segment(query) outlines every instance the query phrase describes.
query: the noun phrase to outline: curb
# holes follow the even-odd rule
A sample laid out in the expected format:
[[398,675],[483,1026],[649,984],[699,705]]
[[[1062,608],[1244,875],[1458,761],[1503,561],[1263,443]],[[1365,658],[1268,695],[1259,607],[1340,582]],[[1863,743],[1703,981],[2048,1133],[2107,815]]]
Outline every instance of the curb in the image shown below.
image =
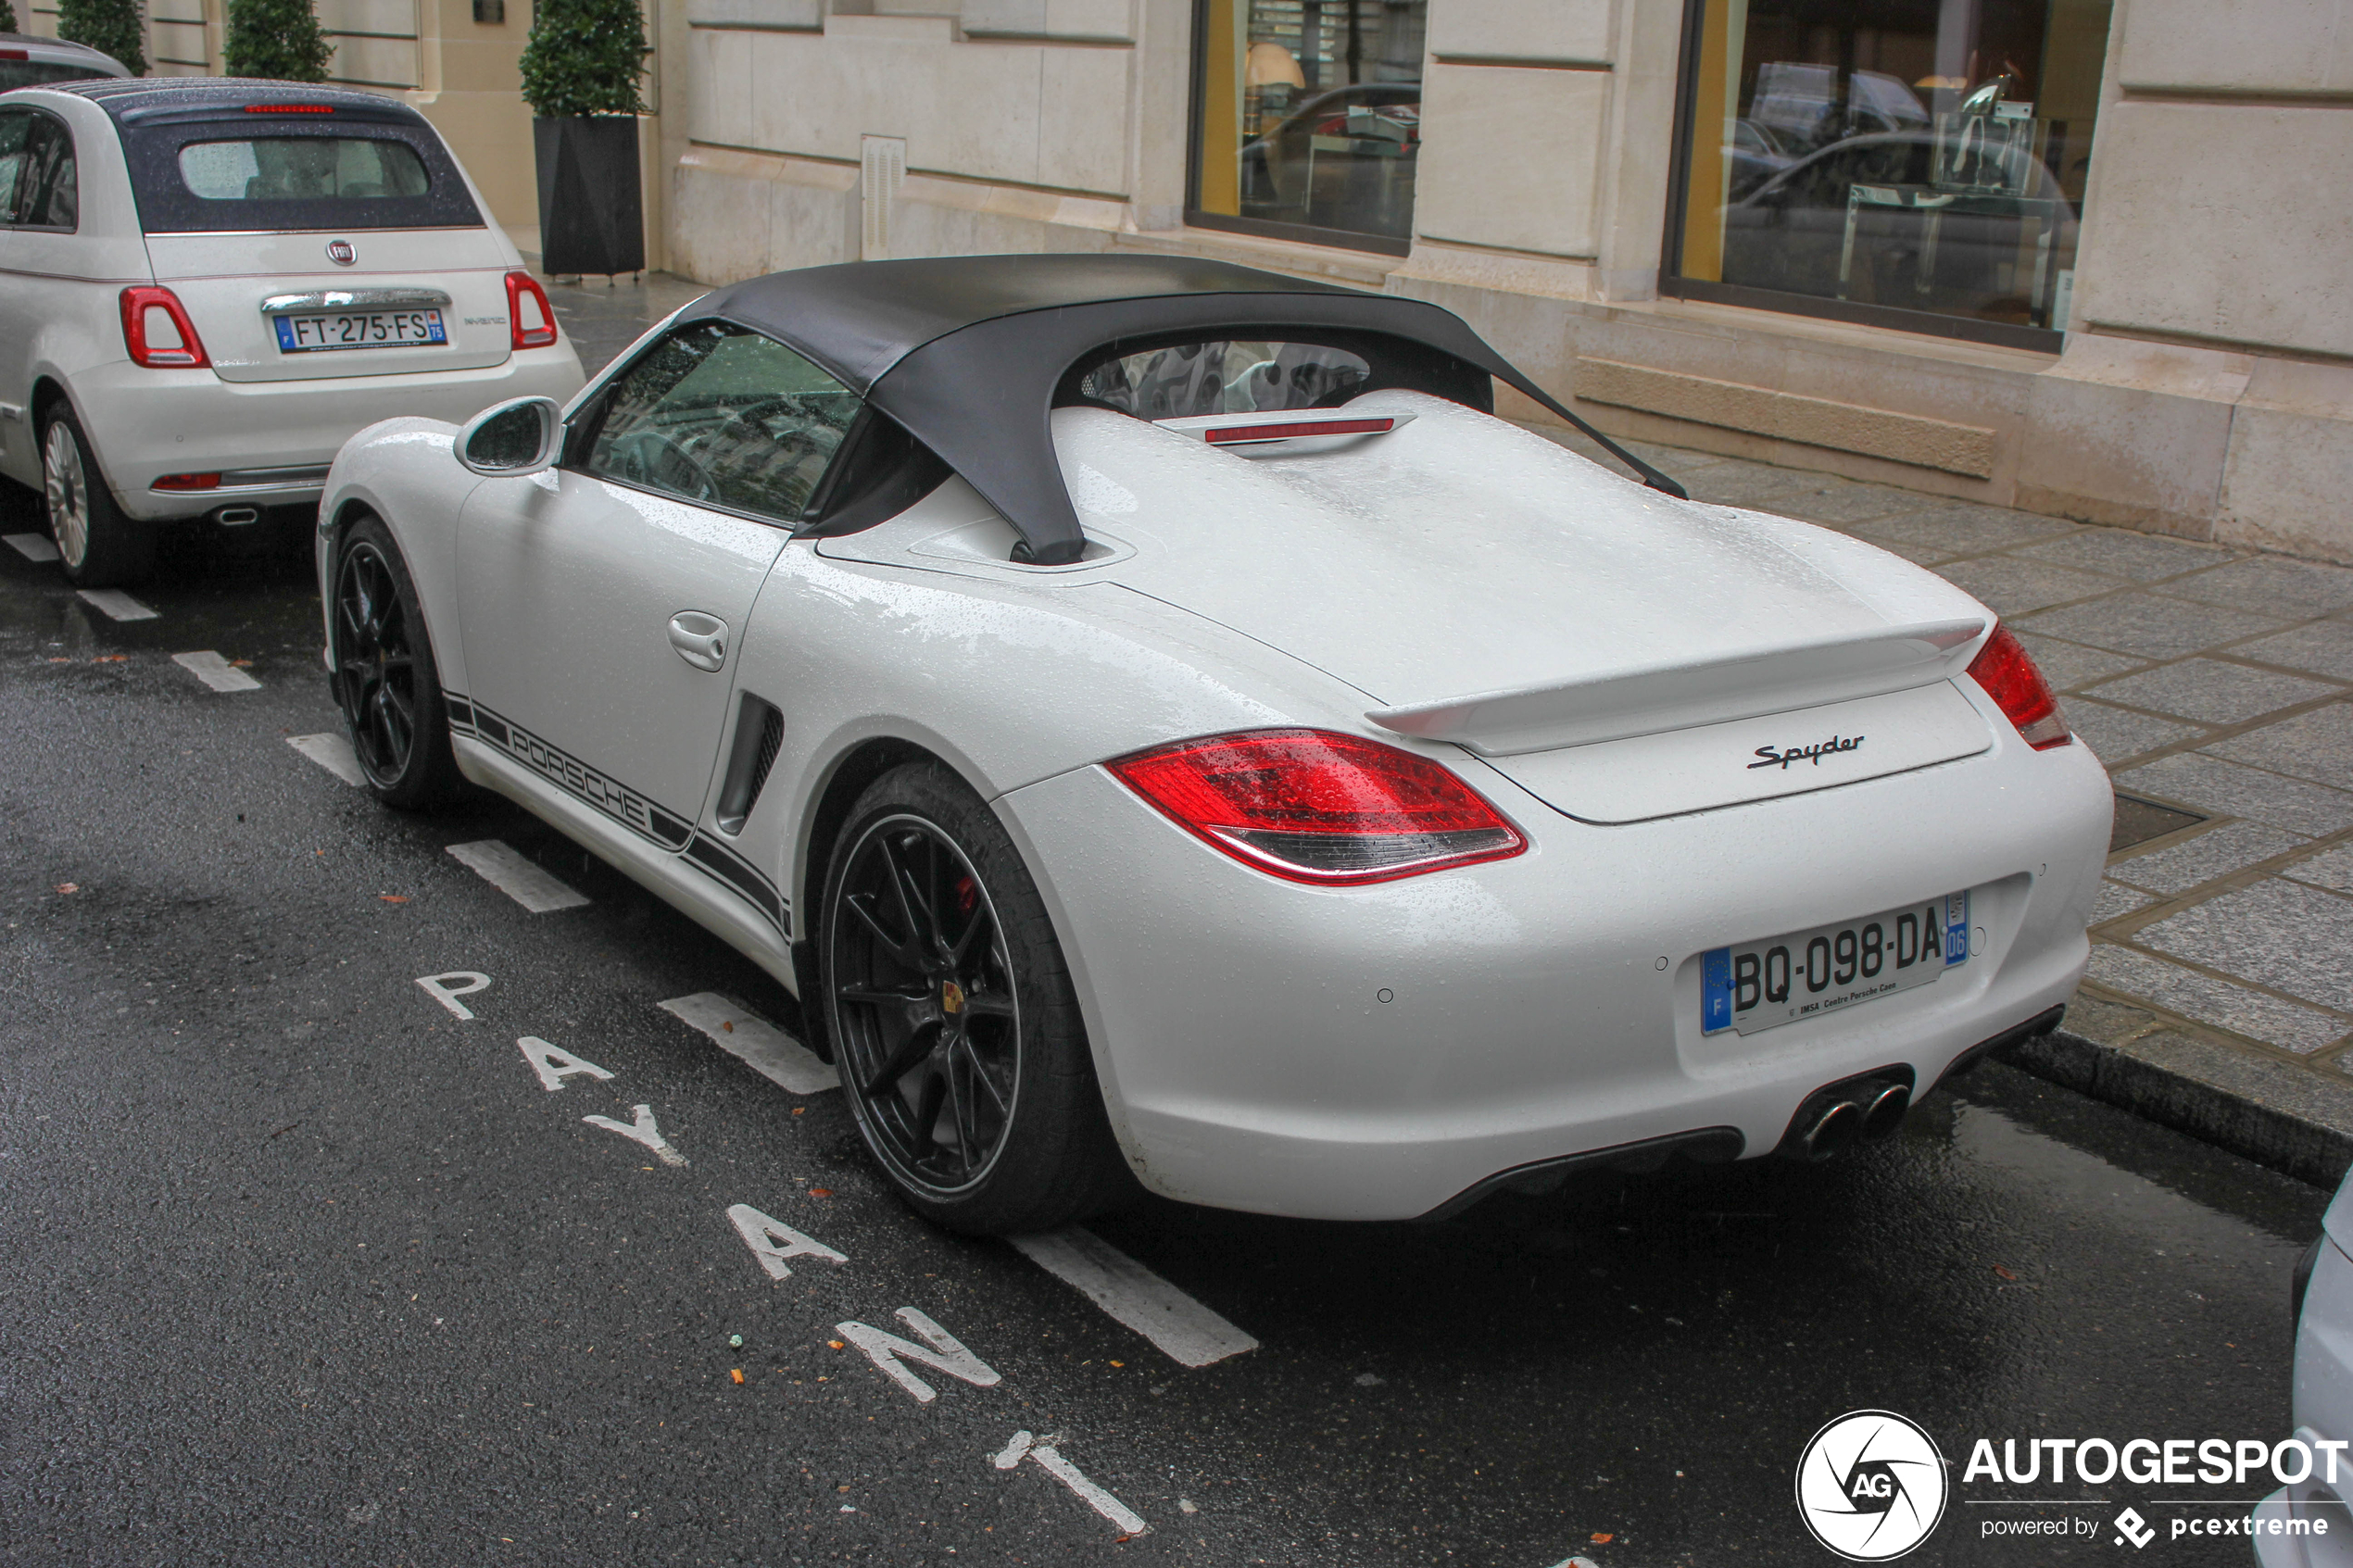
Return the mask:
[[2009,1065],[2221,1148],[2266,1167],[2333,1191],[2353,1166],[2353,1079],[2340,1083],[2314,1071],[2159,1026],[2152,1016],[2081,996],[2069,1008],[2069,1022],[2081,1019],[2095,1033],[2108,1033],[2104,1024],[2125,1024],[2124,1037],[2108,1042],[2064,1027],[2010,1047],[1996,1057]]

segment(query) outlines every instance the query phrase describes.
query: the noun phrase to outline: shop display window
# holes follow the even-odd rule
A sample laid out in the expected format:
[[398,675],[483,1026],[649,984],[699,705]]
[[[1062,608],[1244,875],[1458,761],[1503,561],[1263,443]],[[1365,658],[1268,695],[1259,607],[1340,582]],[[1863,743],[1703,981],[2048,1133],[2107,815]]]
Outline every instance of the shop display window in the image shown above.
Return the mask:
[[1408,246],[1419,144],[1420,81],[1428,0],[1199,0],[1192,178],[1188,218],[1193,223],[1403,254]]
[[2066,324],[2110,15],[2110,0],[1690,0],[1677,170],[1661,291],[2047,349]]

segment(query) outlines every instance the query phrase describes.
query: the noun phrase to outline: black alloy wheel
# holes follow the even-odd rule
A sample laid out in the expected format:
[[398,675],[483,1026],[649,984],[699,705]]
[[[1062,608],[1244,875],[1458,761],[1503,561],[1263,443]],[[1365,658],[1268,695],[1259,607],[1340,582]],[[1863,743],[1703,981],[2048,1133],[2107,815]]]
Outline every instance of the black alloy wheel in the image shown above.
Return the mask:
[[1050,1228],[1109,1206],[1133,1187],[1110,1130],[1066,969],[1043,906],[1010,837],[978,796],[943,767],[917,763],[884,775],[861,798],[829,863],[820,937],[821,980],[835,1059],[863,1142],[905,1198],[933,1221],[974,1234],[1010,1234]]
[[905,813],[875,821],[849,850],[836,908],[848,917],[835,922],[832,985],[839,1065],[894,1175],[946,1198],[964,1191],[984,1179],[1002,1152],[1019,1097],[1022,1030],[1020,1007],[995,906],[975,868],[937,825]]
[[388,804],[406,809],[438,803],[456,793],[459,781],[448,743],[446,711],[422,611],[396,546],[379,520],[364,517],[350,528],[338,553],[332,591],[333,666],[330,682],[371,792]]

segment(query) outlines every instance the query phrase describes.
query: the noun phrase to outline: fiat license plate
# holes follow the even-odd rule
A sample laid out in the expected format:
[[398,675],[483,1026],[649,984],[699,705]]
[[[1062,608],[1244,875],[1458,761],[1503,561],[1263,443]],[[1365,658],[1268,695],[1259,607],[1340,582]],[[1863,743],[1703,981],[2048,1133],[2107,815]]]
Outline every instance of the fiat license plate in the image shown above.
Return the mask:
[[438,307],[384,312],[283,315],[273,317],[279,345],[283,353],[400,346],[441,345],[447,343],[443,313]]
[[1703,958],[1702,1032],[1712,1035],[1729,1029],[1746,1035],[1836,1010],[1937,980],[1946,970],[1966,963],[1969,949],[1969,894],[1965,891],[1923,903],[1825,927],[1708,951]]

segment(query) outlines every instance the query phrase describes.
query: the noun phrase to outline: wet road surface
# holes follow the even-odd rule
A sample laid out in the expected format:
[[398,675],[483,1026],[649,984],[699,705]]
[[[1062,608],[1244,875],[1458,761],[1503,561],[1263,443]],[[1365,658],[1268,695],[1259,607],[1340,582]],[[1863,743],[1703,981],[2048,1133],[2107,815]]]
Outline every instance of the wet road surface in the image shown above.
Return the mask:
[[[943,1236],[907,1215],[867,1168],[838,1093],[790,1094],[657,1005],[714,992],[790,1027],[792,1000],[720,944],[510,806],[484,797],[441,816],[396,816],[287,743],[334,730],[307,563],[189,542],[136,597],[156,618],[117,622],[13,549],[0,548],[0,1562],[30,1563],[1034,1563],[1645,1565],[1826,1563],[1792,1504],[1793,1469],[1810,1435],[1842,1411],[1881,1407],[1918,1420],[1943,1447],[1953,1500],[1918,1562],[2077,1562],[2115,1553],[2107,1521],[2129,1502],[2162,1531],[2186,1498],[2217,1513],[2271,1486],[2069,1488],[1963,1478],[1976,1438],[2285,1436],[2289,1271],[2327,1195],[1996,1065],[1923,1104],[1897,1140],[1818,1169],[1767,1161],[1681,1179],[1592,1178],[1546,1198],[1507,1195],[1444,1225],[1318,1225],[1150,1204],[1093,1230],[1259,1343],[1203,1368],[1183,1366],[1009,1246]],[[535,915],[445,850],[496,838],[588,899]],[[917,1341],[917,1311],[969,1352],[906,1365],[936,1392],[921,1402],[844,1336],[850,1322]],[[823,1246],[773,1280],[727,1213],[740,1203]],[[2096,1535],[1986,1540],[1982,1520],[2029,1514],[2097,1521]],[[459,971],[488,976],[462,1021],[415,982]],[[216,692],[171,656],[207,649],[259,686]],[[543,1087],[523,1036],[598,1065]],[[2244,1562],[2244,1547],[2159,1540],[2153,1561]],[[0,494],[0,533],[37,530],[30,495]],[[682,1166],[623,1132],[648,1122]]]

